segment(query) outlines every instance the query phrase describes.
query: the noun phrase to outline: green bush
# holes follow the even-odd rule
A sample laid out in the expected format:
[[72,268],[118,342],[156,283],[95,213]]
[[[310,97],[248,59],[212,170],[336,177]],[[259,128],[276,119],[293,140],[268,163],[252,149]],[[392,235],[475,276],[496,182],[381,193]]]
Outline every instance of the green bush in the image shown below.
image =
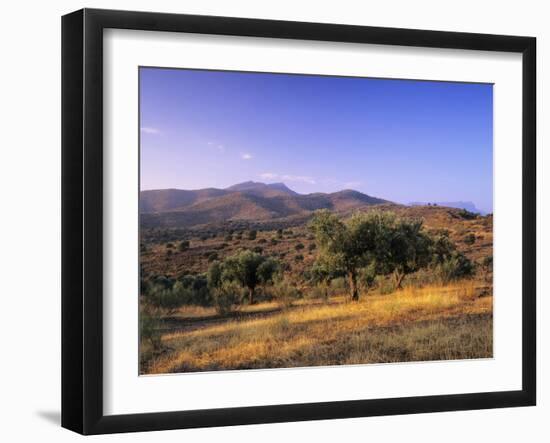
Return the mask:
[[476,238],[475,234],[471,233],[470,233],[466,235],[463,240],[465,244],[470,245],[474,244],[476,240]]
[[159,285],[152,286],[146,294],[146,299],[149,305],[154,308],[163,311],[167,314],[172,314],[181,306],[186,303],[187,293],[181,285],[181,283],[176,283],[173,288],[165,288]]
[[329,301],[329,296],[328,289],[326,286],[321,284],[317,284],[311,288],[308,294],[308,297],[313,299],[317,299],[325,301]]
[[304,249],[304,247],[303,243],[299,243],[295,245],[296,252],[297,251],[301,251],[300,250]]
[[462,219],[469,220],[475,219],[479,216],[477,214],[469,211],[465,209],[460,209],[462,210],[458,211],[458,216],[462,218]]
[[255,230],[250,230],[248,233],[248,239],[251,240],[255,240],[257,236],[257,231]]
[[288,308],[292,306],[295,301],[302,297],[302,295],[300,291],[286,280],[283,280],[276,283],[271,289],[274,297],[280,305],[280,306],[284,308]]
[[335,295],[339,294],[340,295],[345,292],[349,292],[349,288],[348,281],[343,277],[338,277],[333,279],[330,283],[329,290],[331,295]]
[[162,347],[161,333],[159,329],[160,323],[158,319],[154,316],[148,313],[144,312],[140,312],[139,321],[140,337],[141,343],[147,342],[151,345],[154,351],[161,349]]
[[481,269],[483,272],[483,276],[486,281],[489,280],[491,273],[492,275],[493,269],[493,256],[488,256],[484,258],[483,258],[480,263]]
[[468,259],[465,255],[457,251],[455,251],[448,259],[437,265],[435,271],[439,278],[442,284],[446,284],[459,279],[471,276],[474,273],[475,269],[473,262]]
[[237,282],[231,281],[223,281],[218,287],[213,290],[213,302],[216,310],[219,315],[225,315],[232,311],[239,303],[242,297],[243,290]]
[[184,251],[190,248],[190,244],[189,240],[184,240],[179,243],[179,249],[180,251]]

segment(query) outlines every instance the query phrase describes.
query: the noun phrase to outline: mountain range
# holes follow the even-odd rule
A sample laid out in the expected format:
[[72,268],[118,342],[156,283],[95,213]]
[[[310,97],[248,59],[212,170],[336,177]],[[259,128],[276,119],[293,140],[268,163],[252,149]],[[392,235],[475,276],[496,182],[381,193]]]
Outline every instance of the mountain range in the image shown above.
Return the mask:
[[215,222],[241,220],[246,221],[263,221],[307,215],[318,209],[329,209],[335,211],[346,211],[357,208],[391,202],[349,189],[331,193],[298,194],[283,183],[265,183],[249,181],[234,185],[224,189],[212,188],[193,190],[169,189],[140,191],[140,209],[142,224],[149,226],[158,226],[185,227]]

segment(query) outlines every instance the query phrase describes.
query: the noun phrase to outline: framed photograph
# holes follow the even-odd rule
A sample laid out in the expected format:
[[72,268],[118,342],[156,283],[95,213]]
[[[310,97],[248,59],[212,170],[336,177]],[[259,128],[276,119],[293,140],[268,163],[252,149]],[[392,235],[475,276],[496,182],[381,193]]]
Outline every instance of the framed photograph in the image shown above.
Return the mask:
[[536,405],[536,322],[535,38],[218,17],[84,9],[62,17],[62,239],[62,426],[83,434],[93,434]]

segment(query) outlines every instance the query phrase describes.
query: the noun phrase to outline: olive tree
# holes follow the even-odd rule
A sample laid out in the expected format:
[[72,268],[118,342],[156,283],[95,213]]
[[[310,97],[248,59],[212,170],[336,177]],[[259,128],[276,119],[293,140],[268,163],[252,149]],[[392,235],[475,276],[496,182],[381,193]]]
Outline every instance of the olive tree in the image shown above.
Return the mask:
[[248,296],[250,305],[254,303],[254,293],[258,284],[266,284],[272,281],[273,277],[279,271],[279,263],[274,259],[268,258],[249,250],[245,250],[227,258],[222,262],[214,262],[210,267],[207,274],[210,288],[220,288],[224,282],[236,282],[248,290]]
[[392,270],[396,289],[401,289],[403,280],[406,275],[415,272],[419,269],[426,266],[430,263],[432,256],[432,241],[429,235],[423,231],[423,224],[422,220],[414,220],[402,219],[395,222],[391,230],[388,262],[389,268]]
[[276,259],[272,258],[267,258],[259,265],[257,271],[258,279],[261,284],[266,285],[273,282],[273,281],[280,271],[280,267],[279,263]]
[[342,272],[347,276],[350,289],[350,298],[355,301],[359,300],[358,281],[359,269],[370,266],[377,266],[386,262],[387,257],[391,243],[391,232],[395,218],[391,213],[375,211],[364,213],[358,212],[344,222],[336,216],[325,209],[316,213],[309,225],[309,229],[314,233],[324,265],[333,272]]
[[319,256],[313,265],[310,271],[310,278],[312,282],[321,286],[324,294],[324,298],[328,300],[328,290],[330,283],[333,278],[342,276],[338,269],[335,268],[329,260],[326,260],[325,256]]

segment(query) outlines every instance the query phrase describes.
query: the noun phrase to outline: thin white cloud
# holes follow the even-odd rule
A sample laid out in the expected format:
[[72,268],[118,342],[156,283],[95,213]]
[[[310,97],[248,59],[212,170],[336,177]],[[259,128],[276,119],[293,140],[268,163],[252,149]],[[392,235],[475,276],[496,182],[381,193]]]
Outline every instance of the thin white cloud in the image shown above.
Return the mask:
[[316,180],[309,176],[308,176],[285,175],[281,176],[281,177],[283,181],[300,182],[306,183],[309,184],[316,184]]
[[346,182],[344,183],[344,187],[349,188],[355,188],[361,185],[363,183],[360,181],[349,181],[351,182]]
[[315,184],[317,183],[315,179],[309,176],[294,175],[284,174],[279,174],[271,172],[266,172],[258,175],[259,177],[265,180],[279,180],[289,182],[300,182],[308,184]]
[[160,134],[160,130],[156,129],[158,128],[150,127],[141,127],[141,132],[148,134]]
[[279,177],[278,174],[277,174],[270,172],[264,172],[266,173],[259,174],[259,177],[265,180],[271,180],[276,179]]
[[242,159],[245,160],[249,160],[253,158],[253,156],[249,153],[242,153],[241,156]]

